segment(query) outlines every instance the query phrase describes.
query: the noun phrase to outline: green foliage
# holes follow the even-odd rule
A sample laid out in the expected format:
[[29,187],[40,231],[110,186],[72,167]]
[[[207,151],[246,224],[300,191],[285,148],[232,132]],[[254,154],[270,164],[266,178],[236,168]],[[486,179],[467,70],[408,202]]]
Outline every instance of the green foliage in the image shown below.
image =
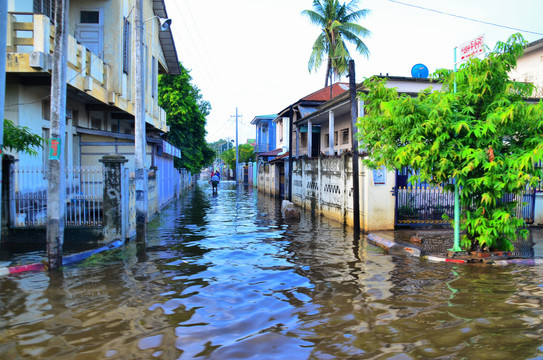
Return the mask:
[[348,74],[348,63],[351,58],[346,42],[354,44],[358,53],[368,56],[370,51],[361,39],[371,34],[371,32],[356,22],[366,17],[369,12],[367,9],[358,10],[358,0],[352,0],[347,3],[340,4],[338,0],[313,0],[313,10],[305,10],[301,13],[308,18],[310,22],[320,27],[321,31],[319,35],[313,44],[312,51],[308,64],[309,71],[316,70],[321,66],[323,61],[327,61],[327,70],[326,74],[325,87],[328,86],[328,80],[331,69],[337,77]]
[[[534,166],[543,159],[543,101],[533,104],[527,103],[524,99],[532,93],[533,86],[511,81],[507,75],[516,65],[517,58],[522,54],[525,42],[519,34],[513,36],[505,43],[498,43],[495,49],[484,60],[474,59],[461,66],[457,73],[449,70],[438,70],[432,77],[444,85],[441,91],[426,90],[413,99],[407,95],[399,96],[396,90],[387,88],[385,80],[369,79],[365,84],[369,89],[369,94],[360,96],[364,101],[367,116],[358,120],[360,147],[366,150],[371,158],[364,161],[370,167],[385,166],[398,169],[406,165],[419,173],[413,178],[435,184],[444,183],[454,178],[461,187],[461,199],[462,213],[460,226],[466,232],[460,244],[464,248],[498,249],[509,250],[513,248],[511,241],[516,239],[517,234],[525,235],[524,221],[514,216],[515,203],[502,201],[505,194],[521,194],[527,186],[534,186],[541,177],[541,170]],[[454,185],[448,185],[448,190],[453,190]]]
[[222,152],[221,158],[224,162],[226,164],[232,169],[235,169],[236,157],[236,152],[235,148],[231,148],[227,150]]
[[175,168],[186,168],[192,173],[197,173],[204,167],[212,164],[215,154],[214,150],[210,148],[205,140],[206,132],[205,128],[206,122],[206,118],[211,108],[209,102],[203,100],[199,90],[196,86],[191,84],[192,79],[188,71],[180,63],[181,71],[181,75],[160,75],[159,80],[159,96],[158,94],[159,105],[167,112],[167,123],[170,127],[170,131],[168,134],[168,140],[174,145],[181,149],[182,155],[181,159],[175,158]]
[[42,147],[44,139],[36,134],[32,133],[28,127],[14,125],[10,120],[4,118],[4,127],[3,148],[12,151],[19,151],[27,153],[31,155],[38,155],[36,148]]
[[210,143],[208,143],[208,147],[212,149],[216,154],[218,158],[224,150],[225,151],[233,146],[233,142],[224,139],[220,139],[220,140]]
[[[239,147],[239,163],[245,163],[252,162],[256,161],[256,154],[254,153],[254,149],[252,145],[248,144],[240,144]],[[235,169],[236,159],[236,148],[232,148],[225,151],[223,151],[221,158],[230,168]]]

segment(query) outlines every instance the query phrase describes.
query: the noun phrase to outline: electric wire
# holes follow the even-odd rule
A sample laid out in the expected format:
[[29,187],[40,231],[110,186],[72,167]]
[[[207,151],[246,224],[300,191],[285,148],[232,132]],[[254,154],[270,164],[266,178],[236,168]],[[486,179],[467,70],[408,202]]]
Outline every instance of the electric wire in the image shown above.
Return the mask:
[[484,24],[508,29],[543,36],[543,33],[540,33],[528,30],[525,30],[513,27],[498,24],[481,20],[471,18],[464,16],[454,14],[438,10],[416,5],[403,2],[396,0],[387,0],[390,2],[427,11],[433,12],[444,15],[458,18],[470,21]]

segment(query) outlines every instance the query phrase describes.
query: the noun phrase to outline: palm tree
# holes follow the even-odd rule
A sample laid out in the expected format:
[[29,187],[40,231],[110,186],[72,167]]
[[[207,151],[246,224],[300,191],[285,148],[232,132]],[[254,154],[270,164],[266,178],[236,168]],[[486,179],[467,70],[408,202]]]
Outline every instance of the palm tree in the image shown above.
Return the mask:
[[357,52],[367,57],[370,53],[365,43],[360,39],[372,34],[369,30],[356,23],[359,20],[365,18],[369,11],[368,9],[358,10],[358,0],[352,0],[347,3],[340,4],[338,0],[313,0],[313,10],[303,10],[301,14],[307,16],[312,23],[321,27],[321,32],[313,44],[312,52],[308,64],[309,71],[317,70],[325,59],[327,63],[327,70],[326,74],[325,87],[328,87],[328,78],[334,73],[337,78],[348,73],[348,62],[351,58],[345,42],[355,43]]

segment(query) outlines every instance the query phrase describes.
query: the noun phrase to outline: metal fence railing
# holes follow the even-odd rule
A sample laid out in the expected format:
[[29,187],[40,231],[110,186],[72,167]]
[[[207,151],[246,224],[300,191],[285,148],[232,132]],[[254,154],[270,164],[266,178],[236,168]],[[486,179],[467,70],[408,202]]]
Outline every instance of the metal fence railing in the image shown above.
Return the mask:
[[[399,187],[395,188],[396,202],[396,226],[403,226],[445,225],[450,224],[454,216],[454,194],[451,192],[446,192],[442,186],[428,186],[424,184],[418,184],[411,186]],[[535,202],[535,197],[536,189],[532,188],[527,188],[521,195],[514,195],[508,194],[501,201],[508,202],[516,201],[514,212],[516,217],[524,219],[529,224],[534,222]],[[447,215],[449,219],[443,219],[443,214]]]
[[[75,167],[66,169],[65,226],[100,226],[102,221],[103,173],[103,167]],[[11,227],[42,227],[46,225],[47,205],[47,182],[46,173],[42,167],[18,165],[14,164],[11,171],[14,192],[11,198],[10,209]]]

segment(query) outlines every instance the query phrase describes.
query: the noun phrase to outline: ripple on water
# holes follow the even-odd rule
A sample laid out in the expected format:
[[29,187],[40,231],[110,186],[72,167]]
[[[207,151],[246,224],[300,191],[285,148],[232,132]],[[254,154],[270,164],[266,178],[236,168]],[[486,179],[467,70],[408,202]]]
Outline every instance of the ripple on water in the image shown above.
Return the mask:
[[251,189],[223,183],[218,195],[212,197],[206,183],[201,183],[196,189],[166,209],[149,225],[148,246],[144,254],[138,254],[135,246],[128,245],[125,259],[108,264],[66,268],[60,276],[38,273],[0,278],[0,358],[70,359],[74,358],[241,359],[374,359],[472,358],[483,359],[543,358],[543,314],[541,310],[543,269],[515,267],[494,268],[425,263],[415,259],[392,256],[354,236],[349,229],[304,211],[299,222],[286,224],[280,216],[280,203]]

